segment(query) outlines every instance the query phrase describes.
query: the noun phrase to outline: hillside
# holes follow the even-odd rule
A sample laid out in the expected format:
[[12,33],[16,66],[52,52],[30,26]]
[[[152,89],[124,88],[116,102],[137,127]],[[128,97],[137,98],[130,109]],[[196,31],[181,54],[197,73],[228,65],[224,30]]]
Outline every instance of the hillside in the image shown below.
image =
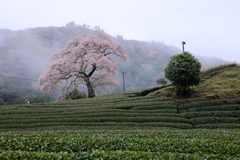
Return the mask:
[[[187,98],[165,97],[145,96],[155,90],[159,93],[164,90],[172,86],[162,86],[153,88],[110,94],[89,99],[74,100],[68,101],[22,105],[0,106],[0,131],[21,130],[36,130],[77,129],[103,129],[144,128],[148,129],[153,128],[166,127],[183,129],[206,128],[240,128],[240,98],[238,98],[239,84],[239,78],[235,76],[240,71],[240,67],[235,65],[225,65],[208,70],[202,74],[202,81],[194,94],[194,98]],[[202,93],[200,87],[209,86],[209,82],[218,83],[222,83],[219,88],[214,89],[210,87]],[[226,92],[224,83],[231,81],[231,85]],[[214,96],[208,96],[214,93]],[[221,85],[223,88],[221,92]]]
[[[85,37],[91,34],[95,34],[99,31],[104,31],[99,27],[91,27],[87,25],[76,25],[73,21],[61,27],[43,27],[31,28],[24,30],[13,31],[6,29],[0,29],[0,105],[13,104],[19,104],[23,103],[25,99],[29,99],[33,102],[45,102],[54,101],[57,99],[58,93],[52,94],[41,93],[38,88],[37,81],[42,72],[46,70],[46,65],[49,63],[51,55],[63,47],[67,41],[77,36]],[[171,56],[181,52],[181,51],[178,47],[167,45],[163,42],[154,41],[148,42],[124,39],[124,37],[120,35],[111,36],[114,40],[123,44],[125,49],[125,53],[129,56],[129,61],[126,63],[118,62],[118,75],[114,78],[122,85],[122,72],[125,72],[125,85],[126,90],[130,90],[142,88],[152,87],[157,85],[156,80],[160,78],[164,77],[164,70]],[[199,57],[199,60],[203,66],[208,68],[213,66],[222,64],[224,61],[218,58],[210,57]],[[121,85],[119,86],[115,86],[99,93],[99,95],[123,90]],[[82,92],[86,92],[86,87],[82,88]]]
[[164,89],[157,90],[154,92],[150,93],[150,95],[160,97],[172,97],[177,99],[186,98],[195,98],[193,97],[201,98],[205,98],[210,100],[219,99],[230,99],[240,97],[240,76],[239,78],[240,72],[240,67],[238,64],[234,63],[229,63],[231,64],[227,64],[213,67],[208,69],[201,72],[201,80],[200,84],[196,87],[194,87],[194,91],[190,96],[184,97],[177,97],[174,92],[174,88],[171,86],[163,88]]

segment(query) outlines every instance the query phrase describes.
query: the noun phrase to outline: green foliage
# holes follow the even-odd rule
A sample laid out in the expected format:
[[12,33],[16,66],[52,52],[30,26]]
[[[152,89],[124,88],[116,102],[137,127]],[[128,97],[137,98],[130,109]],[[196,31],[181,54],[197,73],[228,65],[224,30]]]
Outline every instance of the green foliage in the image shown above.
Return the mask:
[[167,81],[163,78],[161,78],[156,81],[159,85],[166,85]]
[[167,66],[164,71],[165,71],[165,77],[169,79],[176,88],[176,94],[179,95],[183,95],[190,94],[190,89],[191,86],[198,85],[200,81],[200,73],[201,65],[199,61],[193,56],[189,53],[187,52],[183,52],[183,53],[172,56]]
[[202,77],[207,75],[210,74],[212,76],[218,73],[219,73],[219,71],[230,68],[236,67],[239,65],[236,63],[232,63],[228,64],[225,64],[213,67],[201,72],[201,75]]
[[134,110],[151,110],[166,109],[176,109],[176,105],[166,104],[164,105],[153,105],[143,106],[131,108]]
[[220,96],[216,94],[209,94],[211,95],[206,95],[206,99],[211,100],[220,99]]
[[205,98],[190,98],[186,99],[178,100],[178,103],[179,105],[188,103],[197,102],[207,101],[207,99]]
[[220,128],[231,129],[240,128],[240,124],[228,123],[217,123],[215,124],[203,124],[195,125],[194,128],[198,128],[213,129]]
[[[130,97],[143,96],[149,95],[148,94],[158,90],[161,89],[171,86],[172,85],[167,85],[165,86],[154,87],[150,88],[144,89],[132,91],[129,91],[125,93],[124,94]],[[165,98],[168,99],[170,98]]]
[[209,109],[206,111],[191,112],[187,112],[183,113],[184,117],[189,119],[193,118],[202,117],[240,117],[240,111],[235,111],[237,110],[233,111],[233,110],[228,111],[230,110],[226,111],[219,111],[219,109],[215,111],[210,111]]
[[203,101],[199,101],[195,102],[194,100],[190,103],[180,105],[180,107],[179,105],[180,109],[184,110],[192,108],[197,108],[211,106],[219,106],[219,107],[223,105],[227,105],[232,106],[230,105],[237,106],[239,105],[233,105],[236,104],[240,104],[240,99],[238,98],[234,99],[230,99],[216,100],[204,100],[203,98]]
[[69,100],[74,100],[79,99],[86,98],[86,94],[83,92],[81,92],[75,88],[76,89],[74,89],[68,93],[66,97],[68,101]]
[[0,159],[44,159],[48,160],[53,159],[177,159],[194,159],[198,160],[205,159],[239,159],[240,157],[239,129],[225,130],[221,129],[207,130],[200,129],[192,130],[175,130],[171,129],[139,130],[133,128],[128,130],[84,130],[60,131],[16,132],[0,132]]
[[214,100],[212,101],[206,101],[194,102],[180,105],[179,108],[181,110],[186,110],[192,108],[197,108],[209,106],[222,105],[226,103],[222,100]]
[[210,99],[219,99],[217,98],[224,99],[229,99],[234,98],[239,96],[240,90],[239,86],[240,82],[239,76],[240,74],[240,67],[236,66],[236,64],[228,64],[230,65],[225,65],[217,67],[216,66],[216,71],[210,72],[205,71],[209,74],[205,74],[201,76],[202,82],[199,86],[197,90],[198,93]]
[[191,124],[195,125],[202,124],[209,124],[224,123],[232,123],[237,124],[239,120],[238,119],[237,117],[199,117],[197,118],[193,118],[190,120]]

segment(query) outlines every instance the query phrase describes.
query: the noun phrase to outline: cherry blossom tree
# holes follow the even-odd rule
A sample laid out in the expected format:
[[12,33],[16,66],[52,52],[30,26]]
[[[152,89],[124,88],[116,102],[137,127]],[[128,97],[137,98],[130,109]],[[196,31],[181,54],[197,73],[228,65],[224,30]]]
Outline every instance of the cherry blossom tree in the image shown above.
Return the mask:
[[102,89],[108,85],[116,85],[120,84],[112,79],[113,76],[117,75],[117,67],[116,63],[113,59],[112,55],[118,57],[120,60],[127,61],[128,57],[124,52],[124,49],[122,44],[113,41],[111,37],[100,31],[97,35],[91,35],[87,37],[78,37],[74,38],[67,42],[65,47],[56,52],[51,58],[51,62],[48,66],[48,70],[41,75],[38,82],[40,87],[41,91],[45,91],[50,92],[60,87],[62,87],[66,95],[70,90],[74,88],[78,88],[80,84],[86,85],[88,89],[88,98],[95,97],[95,90]]

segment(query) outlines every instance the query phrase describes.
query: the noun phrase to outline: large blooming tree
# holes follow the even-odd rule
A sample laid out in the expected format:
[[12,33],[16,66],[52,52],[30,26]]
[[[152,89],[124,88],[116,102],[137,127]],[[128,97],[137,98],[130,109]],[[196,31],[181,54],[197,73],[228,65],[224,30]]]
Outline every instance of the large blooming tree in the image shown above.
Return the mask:
[[78,88],[80,84],[86,85],[88,89],[88,98],[95,97],[95,89],[102,89],[108,85],[118,85],[118,82],[117,82],[111,78],[117,74],[117,67],[116,63],[111,55],[117,56],[124,61],[128,60],[128,56],[124,53],[123,45],[112,40],[111,37],[102,32],[101,32],[96,35],[91,35],[85,38],[81,37],[74,38],[67,42],[65,47],[56,52],[51,58],[51,62],[48,66],[48,70],[41,75],[39,79],[39,84],[41,91],[46,91],[50,92],[62,86],[65,95],[72,89]]

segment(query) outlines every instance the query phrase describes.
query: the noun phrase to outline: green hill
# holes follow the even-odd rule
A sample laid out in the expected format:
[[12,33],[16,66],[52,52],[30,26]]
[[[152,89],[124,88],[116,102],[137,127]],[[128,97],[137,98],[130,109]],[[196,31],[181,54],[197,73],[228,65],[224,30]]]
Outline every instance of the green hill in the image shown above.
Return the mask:
[[[69,101],[21,105],[0,106],[0,131],[21,130],[39,130],[72,129],[111,129],[134,128],[153,128],[166,127],[183,129],[204,128],[240,128],[240,113],[239,82],[239,77],[240,67],[236,65],[225,65],[203,72],[202,75],[202,82],[193,94],[193,98],[189,97],[176,97],[172,91],[171,85],[132,91],[116,93],[97,97],[89,99],[73,100]],[[158,97],[168,90],[168,97]],[[150,93],[156,96],[149,96]],[[215,88],[212,86],[219,86]]]

